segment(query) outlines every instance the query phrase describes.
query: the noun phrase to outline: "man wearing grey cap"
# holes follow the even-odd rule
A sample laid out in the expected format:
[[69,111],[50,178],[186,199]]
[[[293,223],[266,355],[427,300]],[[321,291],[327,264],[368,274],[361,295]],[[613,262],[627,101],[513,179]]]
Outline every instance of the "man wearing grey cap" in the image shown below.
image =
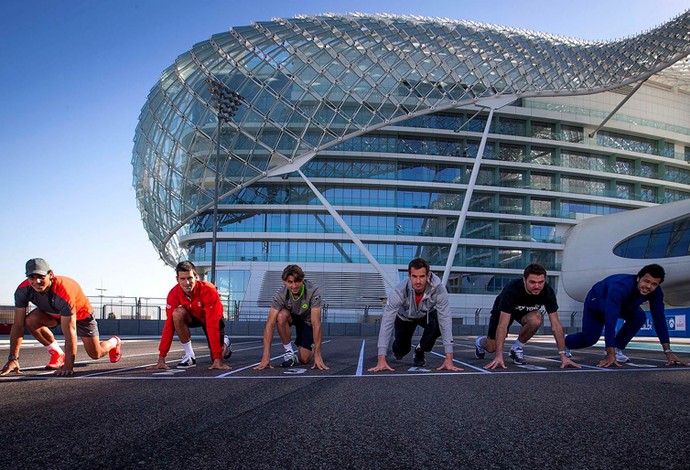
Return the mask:
[[[20,284],[15,292],[15,316],[10,335],[10,355],[0,375],[6,375],[13,371],[20,375],[19,353],[26,327],[36,339],[47,348],[51,358],[45,368],[56,370],[55,375],[72,375],[77,351],[77,334],[80,337],[87,353],[92,359],[98,359],[108,354],[111,362],[119,362],[121,355],[121,340],[115,335],[107,341],[99,342],[99,334],[96,321],[92,314],[92,306],[77,282],[68,277],[55,275],[46,261],[41,258],[33,258],[26,263],[26,273],[27,279]],[[60,325],[65,339],[65,351],[60,347],[50,329]],[[29,303],[37,306],[27,314]]]

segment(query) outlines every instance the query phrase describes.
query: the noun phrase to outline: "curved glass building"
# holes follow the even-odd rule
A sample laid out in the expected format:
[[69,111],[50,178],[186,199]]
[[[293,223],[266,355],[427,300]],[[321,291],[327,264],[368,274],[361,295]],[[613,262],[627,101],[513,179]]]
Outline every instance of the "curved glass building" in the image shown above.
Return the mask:
[[[239,26],[198,44],[177,58],[151,90],[136,130],[132,162],[138,206],[152,243],[169,265],[189,258],[206,273],[212,268],[215,199],[217,195],[216,283],[226,300],[262,304],[270,300],[286,263],[299,263],[311,279],[323,286],[329,306],[340,309],[379,306],[388,286],[405,276],[411,258],[424,256],[447,283],[456,315],[490,306],[495,294],[531,261],[546,265],[563,310],[578,308],[560,285],[565,233],[583,219],[690,198],[690,11],[635,37],[609,42],[590,42],[498,26],[434,18],[356,14],[295,17]],[[218,111],[208,81],[242,96],[237,110],[218,125]]]

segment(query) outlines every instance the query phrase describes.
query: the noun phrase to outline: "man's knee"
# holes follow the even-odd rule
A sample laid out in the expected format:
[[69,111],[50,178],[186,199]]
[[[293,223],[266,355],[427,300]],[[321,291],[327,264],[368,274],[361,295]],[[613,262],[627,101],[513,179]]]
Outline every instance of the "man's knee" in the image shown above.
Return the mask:
[[309,364],[311,361],[313,352],[309,349],[303,347],[299,347],[298,350],[297,357],[300,363],[303,364]]
[[583,347],[589,347],[595,344],[600,339],[601,335],[599,334],[590,334],[584,333],[581,337]]
[[522,326],[530,330],[537,330],[542,326],[543,322],[543,316],[539,313],[533,314],[535,313],[531,313],[522,318]]
[[173,322],[179,322],[181,321],[187,323],[188,313],[187,309],[181,306],[178,306],[173,310],[172,315]]
[[25,317],[25,326],[31,333],[43,327],[47,327],[52,328],[58,325],[57,319],[53,322],[45,320],[48,318],[52,318],[47,315],[34,309],[29,315]]
[[80,338],[84,347],[84,349],[89,357],[93,359],[99,359],[108,353],[101,345],[100,341],[98,337],[92,337],[82,336]]
[[287,325],[289,326],[291,323],[291,316],[290,312],[286,309],[282,309],[278,312],[277,319],[277,323],[282,326]]

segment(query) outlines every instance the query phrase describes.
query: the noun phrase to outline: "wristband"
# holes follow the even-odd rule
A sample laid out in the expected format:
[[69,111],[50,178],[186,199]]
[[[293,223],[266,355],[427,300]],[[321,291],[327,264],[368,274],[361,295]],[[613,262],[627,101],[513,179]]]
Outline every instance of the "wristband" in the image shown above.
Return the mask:
[[565,350],[559,350],[558,353],[559,355],[563,355],[567,353],[566,352]]
[[20,356],[9,355],[7,361],[8,359],[8,362],[15,360],[18,361],[19,357]]
[[671,353],[673,352],[670,348],[668,349],[664,349],[663,352],[666,353]]

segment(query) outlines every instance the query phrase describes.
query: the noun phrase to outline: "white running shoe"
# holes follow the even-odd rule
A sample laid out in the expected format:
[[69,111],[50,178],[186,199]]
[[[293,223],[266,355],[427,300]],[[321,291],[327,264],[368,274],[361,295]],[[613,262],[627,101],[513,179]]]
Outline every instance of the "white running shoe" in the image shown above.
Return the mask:
[[626,363],[630,362],[630,361],[629,357],[625,355],[621,349],[615,348],[615,353],[616,361]]
[[485,358],[486,350],[480,346],[481,342],[482,336],[481,336],[476,339],[475,344],[475,357],[479,359],[483,359]]
[[290,367],[294,366],[297,362],[297,359],[293,351],[286,351],[283,357],[283,362],[281,363],[281,367]]
[[223,349],[224,353],[223,355],[223,359],[228,360],[232,355],[233,351],[229,336],[225,335],[224,338],[224,344]]

